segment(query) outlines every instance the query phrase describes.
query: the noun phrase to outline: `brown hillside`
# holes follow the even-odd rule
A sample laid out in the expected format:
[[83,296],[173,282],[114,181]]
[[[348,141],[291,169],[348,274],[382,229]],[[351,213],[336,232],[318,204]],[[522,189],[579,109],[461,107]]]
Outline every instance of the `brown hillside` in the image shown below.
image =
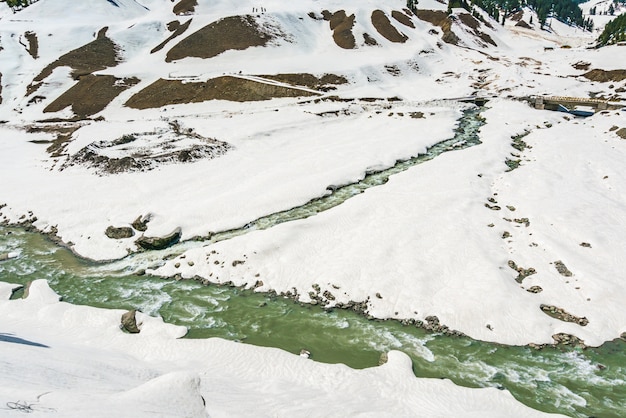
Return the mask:
[[192,19],[190,19],[183,24],[176,20],[168,23],[167,27],[172,33],[168,38],[151,50],[151,53],[154,53],[164,48],[170,41],[179,36],[183,34],[189,27],[191,23]]
[[347,16],[343,9],[332,14],[327,10],[322,11],[323,18],[330,22],[330,28],[333,32],[333,39],[338,46],[344,49],[356,49],[356,41],[352,32],[355,20],[355,15]]
[[89,74],[80,78],[79,82],[65,92],[45,108],[43,112],[56,112],[71,106],[73,111],[78,118],[85,118],[101,111],[116,97],[123,91],[139,82],[137,78],[124,79],[120,79],[110,75],[93,75]]
[[130,98],[124,105],[135,109],[157,108],[167,105],[187,103],[196,103],[211,100],[226,100],[239,102],[268,100],[272,98],[287,97],[313,96],[318,94],[301,90],[278,86],[230,76],[222,76],[203,82],[184,82],[180,80],[171,80],[159,79]]
[[229,50],[242,50],[256,46],[264,46],[272,39],[272,35],[263,31],[262,27],[258,25],[253,16],[247,15],[243,16],[230,16],[212,23],[197,31],[181,41],[167,52],[166,61],[170,62],[182,59],[188,57],[211,58]]
[[403,43],[407,41],[408,37],[397,30],[391,23],[389,19],[382,10],[375,10],[371,16],[372,23],[378,32],[384,37],[388,40],[395,43]]
[[618,70],[612,70],[608,71],[600,69],[594,69],[582,75],[584,77],[592,81],[601,82],[607,82],[611,81],[618,82],[626,79],[626,70],[622,69]]

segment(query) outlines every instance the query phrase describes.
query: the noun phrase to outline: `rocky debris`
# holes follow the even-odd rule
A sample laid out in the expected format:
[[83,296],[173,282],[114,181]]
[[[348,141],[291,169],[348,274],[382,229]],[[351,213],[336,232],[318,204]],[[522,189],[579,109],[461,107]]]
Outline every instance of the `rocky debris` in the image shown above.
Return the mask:
[[484,206],[488,208],[489,209],[496,211],[501,210],[501,207],[497,205],[491,205],[487,203],[486,202]]
[[149,214],[144,216],[140,215],[133,221],[131,225],[134,229],[138,231],[145,232],[147,229],[147,224],[151,219],[151,215]]
[[120,328],[130,333],[139,333],[140,330],[136,321],[136,310],[132,309],[122,315]]
[[150,237],[142,236],[138,238],[135,242],[138,246],[144,249],[149,250],[159,250],[167,248],[177,243],[180,239],[182,235],[182,231],[181,228],[176,228],[173,232],[165,236],[161,237]]
[[526,292],[535,293],[539,293],[543,291],[543,290],[540,286],[534,285],[536,286],[532,286],[526,290],[528,291]]
[[111,239],[122,239],[129,238],[135,235],[134,230],[130,227],[119,227],[109,226],[105,231],[106,236]]
[[333,301],[336,299],[335,296],[329,291],[327,290],[323,292],[323,296],[328,300]]
[[555,345],[563,345],[576,347],[581,348],[587,348],[583,340],[573,335],[564,333],[558,333],[551,336],[555,342]]
[[149,171],[166,164],[191,163],[201,159],[213,159],[225,154],[233,147],[229,144],[212,138],[205,138],[191,132],[181,132],[173,131],[173,126],[149,132],[128,134],[111,141],[97,141],[86,146],[73,155],[61,165],[61,170],[77,164],[93,168],[100,175],[118,174],[124,172]]
[[517,283],[522,283],[523,280],[527,277],[531,275],[536,274],[536,270],[532,267],[527,269],[521,267],[516,264],[513,260],[509,260],[508,262],[508,266],[512,269],[518,272],[518,276],[515,279]]
[[244,264],[246,262],[243,260],[233,260],[235,261],[231,261],[233,262],[231,263],[233,267],[237,267],[236,266]]
[[512,236],[508,231],[504,231],[502,235],[502,239],[506,239],[511,237]]
[[573,275],[572,273],[565,265],[562,261],[559,260],[554,262],[554,264],[556,268],[559,273],[560,274],[565,277],[570,277]]
[[516,218],[512,220],[514,221],[513,222],[521,224],[524,224],[527,228],[530,224],[529,218]]
[[564,309],[551,305],[540,304],[540,309],[545,313],[552,317],[560,320],[566,322],[570,322],[575,323],[581,326],[586,326],[589,322],[586,317],[578,317],[567,312]]
[[581,247],[590,248],[591,248],[591,244],[586,242],[582,242],[579,244]]
[[508,210],[513,211],[517,210],[516,209],[514,206],[508,205],[506,206]]

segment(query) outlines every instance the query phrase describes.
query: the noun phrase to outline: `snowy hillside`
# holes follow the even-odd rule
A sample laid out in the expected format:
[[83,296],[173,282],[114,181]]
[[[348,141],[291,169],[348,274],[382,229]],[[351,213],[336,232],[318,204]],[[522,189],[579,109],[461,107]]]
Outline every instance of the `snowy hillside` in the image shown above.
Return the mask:
[[[528,102],[532,96],[572,96],[624,102],[626,71],[619,46],[589,50],[596,35],[554,22],[548,30],[517,24],[533,14],[527,9],[503,26],[483,14],[482,22],[459,8],[448,17],[445,3],[421,1],[414,14],[400,1],[331,1],[267,2],[90,0],[79,2],[42,0],[15,14],[2,5],[0,25],[0,120],[1,220],[32,226],[57,238],[82,256],[106,261],[181,241],[174,254],[188,248],[195,266],[162,261],[163,252],[148,252],[122,262],[166,276],[178,275],[290,293],[309,303],[312,285],[342,289],[333,299],[319,296],[325,304],[365,302],[367,312],[375,316],[420,319],[435,315],[444,325],[477,338],[516,344],[552,342],[552,335],[566,332],[595,345],[626,330],[626,316],[620,302],[626,290],[615,283],[623,249],[621,237],[626,214],[620,157],[623,152],[624,113],[613,107],[584,120],[566,114],[534,109]],[[243,228],[239,237],[216,244],[207,240],[216,233],[241,228],[262,217],[294,208],[416,155],[451,136],[467,105],[457,100],[466,97],[490,97],[478,147],[445,154],[329,211],[261,231]],[[553,266],[558,260],[575,272],[571,284]],[[532,267],[539,274],[515,282],[518,269]],[[528,147],[513,148],[512,137],[524,137]],[[206,261],[217,247],[224,259]],[[561,314],[546,315],[544,307],[557,306]],[[511,173],[511,160],[521,167]],[[246,266],[234,262],[246,256]]]

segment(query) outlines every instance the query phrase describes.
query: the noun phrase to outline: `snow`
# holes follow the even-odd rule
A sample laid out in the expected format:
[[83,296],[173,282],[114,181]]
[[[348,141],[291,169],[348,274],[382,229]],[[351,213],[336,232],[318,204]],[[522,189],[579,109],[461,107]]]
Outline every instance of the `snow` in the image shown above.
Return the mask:
[[[415,29],[390,21],[410,39],[404,44],[392,44],[376,32],[368,18],[373,10],[402,10],[405,2],[267,1],[260,19],[289,35],[264,47],[225,52],[212,59],[188,58],[166,64],[165,53],[180,40],[217,19],[251,12],[257,2],[200,1],[194,16],[175,16],[169,0],[139,2],[128,0],[71,2],[42,0],[15,15],[2,12],[0,64],[2,79],[0,170],[2,180],[0,220],[15,224],[29,220],[42,231],[53,231],[79,255],[100,260],[119,259],[137,250],[134,239],[109,239],[104,234],[108,226],[127,226],[139,216],[152,215],[145,236],[160,236],[180,227],[185,240],[243,226],[260,217],[292,208],[329,193],[329,188],[361,180],[368,171],[384,168],[423,152],[430,145],[451,137],[462,106],[451,99],[477,94],[491,97],[479,146],[446,154],[411,169],[329,211],[205,247],[191,242],[186,257],[196,262],[177,269],[173,259],[154,272],[158,274],[208,277],[253,286],[259,273],[265,290],[287,291],[295,287],[304,301],[315,283],[336,294],[337,301],[369,300],[369,313],[379,317],[420,318],[436,314],[442,323],[476,338],[512,344],[549,341],[555,332],[569,332],[596,346],[626,330],[626,316],[618,307],[626,292],[620,281],[624,207],[620,165],[626,147],[611,128],[624,126],[623,113],[610,112],[582,120],[531,108],[522,100],[529,95],[612,96],[625,82],[591,82],[574,65],[587,62],[590,69],[623,69],[618,46],[587,50],[595,36],[553,21],[551,30],[514,28],[513,23],[479,27],[499,44],[484,46],[456,21],[452,28],[464,43],[459,47],[443,43],[431,25],[414,17]],[[222,157],[188,164],[163,165],[151,171],[99,176],[94,169],[76,165],[61,170],[66,157],[53,158],[47,150],[55,135],[28,129],[43,119],[71,117],[71,109],[45,114],[44,107],[74,84],[67,67],[57,68],[38,89],[39,101],[24,93],[37,74],[56,58],[92,40],[105,25],[109,37],[119,45],[123,63],[98,73],[142,79],[90,120],[80,121],[65,152],[72,155],[93,142],[112,141],[124,135],[165,129],[174,121],[200,135],[229,143],[233,148]],[[340,74],[350,81],[316,100],[306,98],[240,103],[213,101],[137,111],[122,104],[157,79],[205,80],[227,74],[251,78],[270,73]],[[334,43],[328,22],[307,16],[326,9],[356,14],[355,34],[369,33],[380,45],[367,48],[359,38],[357,50],[343,50]],[[510,146],[512,136],[527,131],[532,149],[522,152],[522,167],[508,173],[504,161],[518,152]],[[165,24],[194,17],[187,32],[153,55],[149,52],[169,35]],[[540,304],[554,305],[590,321],[586,327],[557,320],[540,311]],[[21,43],[25,31],[36,31],[41,57],[33,59]],[[507,260],[539,271],[518,285]],[[561,259],[575,274],[571,280],[560,277],[551,263]],[[519,209],[491,211],[484,206],[490,197]],[[224,269],[205,260],[210,251],[218,250]],[[529,228],[501,219],[529,217]],[[418,6],[444,10],[445,5],[432,0]],[[524,290],[538,284],[545,290],[537,295]],[[500,237],[506,229],[514,235],[510,242]],[[232,267],[245,253],[247,263]],[[412,112],[423,112],[424,118],[410,118]],[[592,249],[578,245],[589,241]]]
[[[322,364],[277,349],[258,347],[217,339],[195,340],[177,339],[179,328],[147,316],[141,318],[142,326],[140,334],[126,334],[118,328],[122,311],[71,305],[59,300],[44,280],[32,282],[28,298],[17,300],[0,299],[0,315],[3,319],[0,337],[1,366],[3,371],[0,375],[0,404],[4,410],[21,406],[25,412],[54,413],[66,417],[84,417],[132,416],[136,417],[325,416],[341,411],[341,415],[382,417],[423,415],[443,417],[466,416],[496,417],[501,416],[537,417],[547,415],[521,405],[506,390],[461,388],[446,380],[417,378],[413,375],[411,361],[405,354],[396,351],[388,352],[388,362],[381,366],[362,370],[351,369],[341,364]],[[0,281],[0,289],[9,285]],[[154,332],[145,333],[149,326]]]

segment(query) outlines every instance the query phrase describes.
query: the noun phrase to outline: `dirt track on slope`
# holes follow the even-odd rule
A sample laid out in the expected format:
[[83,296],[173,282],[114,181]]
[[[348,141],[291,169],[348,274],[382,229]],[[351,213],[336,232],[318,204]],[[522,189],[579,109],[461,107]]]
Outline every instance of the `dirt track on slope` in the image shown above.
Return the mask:
[[46,113],[59,111],[70,106],[78,118],[85,118],[101,111],[116,97],[123,91],[139,82],[138,78],[120,79],[110,75],[93,75],[89,74],[80,78],[79,82],[61,95],[44,109]]
[[169,50],[166,57],[166,62],[176,61],[188,57],[211,58],[229,50],[243,50],[256,46],[264,46],[274,37],[268,32],[264,31],[262,27],[258,24],[253,16],[247,15],[243,16],[232,16],[221,19],[210,24],[195,32],[180,42]]
[[130,98],[125,104],[129,107],[139,109],[156,108],[168,105],[188,103],[196,103],[211,100],[225,100],[239,102],[268,100],[272,98],[289,97],[314,96],[318,94],[307,91],[258,82],[241,78],[229,76],[223,76],[203,82],[184,82],[180,80],[171,80],[159,79]]
[[345,77],[332,74],[324,74],[321,78],[311,74],[303,73],[294,73],[290,74],[262,75],[260,77],[267,79],[291,84],[295,86],[301,86],[325,92],[337,89],[333,86],[349,83]]
[[191,23],[192,19],[190,19],[183,24],[176,20],[168,23],[167,28],[173,33],[169,37],[150,51],[150,53],[154,53],[164,48],[170,41],[183,34],[189,27]]
[[379,33],[384,37],[391,42],[398,43],[404,43],[408,40],[407,36],[399,32],[391,23],[389,19],[382,10],[376,10],[372,12],[371,19],[373,25]]

